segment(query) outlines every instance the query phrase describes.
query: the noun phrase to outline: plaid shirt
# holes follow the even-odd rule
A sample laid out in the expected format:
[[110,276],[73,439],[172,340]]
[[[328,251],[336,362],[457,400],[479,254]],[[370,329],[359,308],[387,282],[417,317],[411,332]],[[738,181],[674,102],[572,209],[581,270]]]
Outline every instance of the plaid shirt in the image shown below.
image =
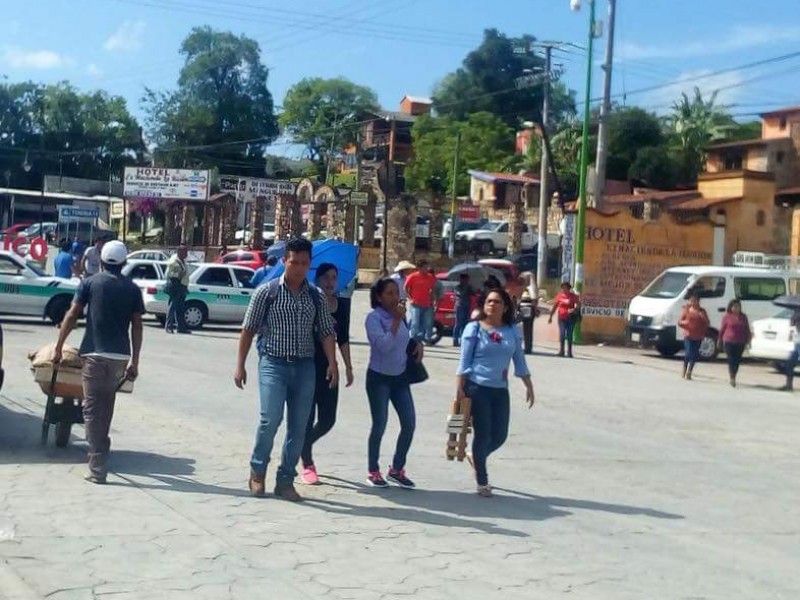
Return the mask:
[[[259,286],[253,295],[243,321],[242,328],[262,335],[266,354],[279,358],[313,358],[315,354],[314,335],[316,330],[321,340],[334,333],[334,322],[328,309],[318,310],[310,291],[308,282],[304,280],[302,289],[296,294],[289,289],[282,275],[277,295],[267,312],[269,287],[265,285]],[[320,298],[324,303],[324,296],[320,291]]]

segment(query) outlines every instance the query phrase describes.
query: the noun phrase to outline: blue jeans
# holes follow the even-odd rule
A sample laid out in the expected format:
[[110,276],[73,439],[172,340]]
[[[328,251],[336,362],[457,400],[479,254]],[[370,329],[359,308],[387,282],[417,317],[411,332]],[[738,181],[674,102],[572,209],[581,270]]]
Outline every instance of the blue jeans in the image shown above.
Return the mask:
[[469,304],[457,303],[455,309],[455,324],[453,332],[453,342],[454,346],[459,346],[461,343],[461,339],[464,329],[470,318],[470,308]]
[[510,403],[509,392],[507,388],[494,388],[480,385],[468,380],[465,385],[465,393],[471,400],[471,409],[474,434],[472,446],[473,463],[475,467],[477,485],[488,485],[487,462],[488,457],[502,446],[507,439],[510,416]]
[[559,354],[563,356],[564,354],[565,343],[566,341],[569,356],[572,356],[573,336],[575,324],[575,319],[570,317],[565,319],[558,318],[559,334]]
[[800,345],[796,344],[795,345],[793,350],[790,354],[786,362],[785,367],[785,374],[789,382],[793,381],[795,369],[797,365],[800,360]]
[[295,469],[303,446],[306,428],[314,399],[315,385],[315,367],[313,358],[297,359],[293,362],[269,356],[262,356],[259,363],[260,421],[257,431],[255,445],[251,459],[251,469],[262,477],[266,472],[277,431],[282,421],[285,405],[287,418],[287,429],[281,459],[276,478],[278,486],[291,484],[298,473]]
[[684,338],[684,367],[692,370],[699,359],[699,352],[702,340],[692,340],[688,338]]
[[406,379],[405,375],[391,376],[379,373],[370,369],[366,376],[366,388],[372,420],[372,425],[368,442],[368,468],[370,472],[379,471],[379,457],[381,441],[387,425],[388,417],[388,406],[391,401],[397,413],[401,427],[391,468],[397,470],[401,470],[405,467],[407,455],[411,445],[414,433],[416,420],[414,403],[409,384]]
[[431,340],[434,318],[433,307],[424,308],[413,305],[409,305],[410,321],[410,338],[420,342]]

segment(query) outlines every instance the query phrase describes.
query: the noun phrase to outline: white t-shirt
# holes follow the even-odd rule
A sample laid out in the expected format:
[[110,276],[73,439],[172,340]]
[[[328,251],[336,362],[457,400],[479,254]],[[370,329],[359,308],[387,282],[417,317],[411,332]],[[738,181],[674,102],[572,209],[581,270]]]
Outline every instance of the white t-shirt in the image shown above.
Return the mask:
[[95,245],[86,250],[84,255],[85,265],[85,270],[87,275],[93,275],[99,273],[101,268],[101,261],[100,252]]

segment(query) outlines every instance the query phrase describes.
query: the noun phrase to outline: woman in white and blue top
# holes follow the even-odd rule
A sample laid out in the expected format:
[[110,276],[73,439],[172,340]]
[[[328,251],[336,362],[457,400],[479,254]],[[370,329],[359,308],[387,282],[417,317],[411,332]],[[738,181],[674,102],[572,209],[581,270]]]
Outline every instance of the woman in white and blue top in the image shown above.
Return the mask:
[[471,401],[472,421],[474,433],[472,455],[468,457],[475,471],[479,495],[487,497],[492,496],[492,489],[489,485],[486,463],[489,455],[501,447],[507,438],[510,413],[510,400],[508,386],[508,374],[510,363],[514,363],[516,377],[522,378],[526,388],[526,400],[530,409],[534,403],[534,391],[531,376],[526,364],[523,350],[521,333],[514,321],[515,307],[508,293],[501,289],[493,289],[484,295],[479,303],[477,319],[466,326],[461,343],[461,356],[457,374],[457,393],[459,398],[469,397]]

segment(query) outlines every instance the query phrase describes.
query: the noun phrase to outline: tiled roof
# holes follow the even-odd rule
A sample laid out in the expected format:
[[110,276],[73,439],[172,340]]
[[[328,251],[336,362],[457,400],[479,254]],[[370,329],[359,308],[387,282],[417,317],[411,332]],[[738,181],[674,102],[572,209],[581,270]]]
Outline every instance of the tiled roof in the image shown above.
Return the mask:
[[539,185],[540,181],[539,179],[527,176],[510,173],[488,172],[473,170],[468,170],[469,174],[479,180],[491,183],[498,182],[538,185]]
[[713,144],[707,146],[707,150],[713,150],[743,147],[753,147],[766,146],[769,142],[769,140],[759,138],[754,139],[733,141]]
[[413,103],[424,104],[432,104],[433,100],[428,97],[415,96],[411,95],[405,95],[401,100],[401,102],[408,100]]
[[774,116],[780,116],[785,114],[794,113],[800,113],[800,105],[796,106],[776,110],[763,113],[762,112],[760,116],[763,118]]
[[661,191],[659,190],[646,190],[635,194],[617,195],[612,195],[605,198],[605,203],[616,205],[634,205],[646,202],[671,203],[690,200],[694,199],[702,195],[696,190]]
[[800,187],[792,187],[788,188],[782,189],[776,192],[776,196],[787,196],[800,195]]
[[675,204],[669,206],[669,210],[703,210],[712,206],[735,201],[741,201],[742,197],[707,198],[706,198],[701,197]]

